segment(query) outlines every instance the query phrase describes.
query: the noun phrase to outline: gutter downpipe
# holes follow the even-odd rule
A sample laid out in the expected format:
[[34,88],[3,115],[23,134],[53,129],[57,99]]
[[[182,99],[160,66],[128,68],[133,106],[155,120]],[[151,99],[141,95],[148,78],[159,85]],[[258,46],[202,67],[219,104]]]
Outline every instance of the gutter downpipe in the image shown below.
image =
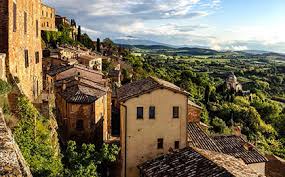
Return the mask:
[[127,166],[126,168],[127,164],[127,159],[126,161],[127,153],[127,106],[123,104],[120,105],[123,106],[125,109],[125,134],[124,132],[125,136],[124,134],[125,138],[125,143],[124,141],[125,148],[125,152],[124,156],[126,157],[124,157],[125,159],[124,174],[125,177],[127,177],[127,170],[126,172]]

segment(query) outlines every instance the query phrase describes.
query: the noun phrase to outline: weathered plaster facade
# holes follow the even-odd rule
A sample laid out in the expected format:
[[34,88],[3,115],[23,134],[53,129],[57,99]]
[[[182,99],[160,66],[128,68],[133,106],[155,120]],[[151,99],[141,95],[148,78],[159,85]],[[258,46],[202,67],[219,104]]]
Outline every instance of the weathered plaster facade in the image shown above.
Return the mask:
[[[179,140],[179,148],[185,148],[187,139],[186,134],[186,128],[188,111],[188,97],[183,94],[167,89],[160,88],[155,90],[133,98],[121,103],[120,109],[121,129],[121,154],[123,165],[121,177],[139,177],[139,172],[137,166],[138,165],[146,161],[154,158],[161,154],[167,153],[171,149],[175,149],[175,142]],[[155,106],[155,119],[149,119],[149,106]],[[179,118],[173,118],[173,106],[179,106]],[[143,107],[143,119],[137,119],[137,107]],[[163,148],[158,149],[158,139],[163,137]]]
[[0,3],[0,9],[1,23],[0,34],[1,38],[0,43],[0,52],[6,53],[6,66],[7,74],[11,73],[12,77],[17,77],[19,80],[19,85],[24,94],[30,99],[33,100],[38,97],[42,90],[42,56],[40,28],[41,6],[41,0],[31,0],[27,1],[21,0],[5,0]]

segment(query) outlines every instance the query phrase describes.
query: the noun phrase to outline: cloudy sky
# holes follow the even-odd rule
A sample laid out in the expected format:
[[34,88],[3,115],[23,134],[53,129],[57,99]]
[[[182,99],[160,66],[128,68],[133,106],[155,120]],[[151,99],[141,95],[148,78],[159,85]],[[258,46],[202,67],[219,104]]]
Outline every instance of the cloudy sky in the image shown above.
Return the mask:
[[109,37],[113,39],[131,36],[141,39],[145,39],[180,46],[186,45],[191,46],[203,46],[218,50],[241,50],[252,49],[276,51],[285,53],[285,0],[42,0],[47,4],[56,8],[57,14],[76,19],[77,23],[81,25],[83,30],[87,32],[93,39]]

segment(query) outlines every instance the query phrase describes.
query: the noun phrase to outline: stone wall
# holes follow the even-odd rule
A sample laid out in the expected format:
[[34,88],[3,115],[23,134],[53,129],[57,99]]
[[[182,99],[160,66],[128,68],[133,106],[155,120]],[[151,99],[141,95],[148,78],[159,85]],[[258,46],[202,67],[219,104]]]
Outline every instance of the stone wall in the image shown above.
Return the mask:
[[0,7],[0,15],[1,19],[0,26],[0,52],[7,53],[8,49],[8,16],[9,18],[8,9],[8,1],[6,0],[2,1],[1,0]]
[[[7,68],[7,72],[13,76],[18,78],[20,83],[19,84],[24,93],[30,100],[34,100],[41,93],[42,87],[42,55],[40,27],[41,7],[41,0],[18,0],[16,1],[12,0],[8,0],[8,7],[5,7],[8,13],[6,14],[0,14],[1,18],[4,16],[8,16],[8,33],[5,34],[8,36],[8,48],[6,62]],[[16,31],[14,30],[13,21],[13,4],[16,3],[17,10],[16,17]],[[25,50],[28,50],[28,59],[29,63],[28,67],[25,67]],[[26,33],[25,31],[24,14],[26,13],[27,18]],[[39,60],[36,62],[37,51]],[[38,29],[36,26],[38,20]],[[2,19],[1,20],[1,26],[2,24]]]
[[41,26],[42,30],[47,31],[54,31],[56,30],[55,21],[55,9],[44,4],[42,4],[41,7],[42,12],[41,13]]
[[30,170],[21,153],[18,146],[15,142],[12,134],[11,131],[6,125],[4,117],[2,113],[2,109],[0,107],[0,176],[17,176],[28,177],[32,177]]
[[5,64],[6,54],[4,54],[0,53],[0,78],[1,80],[5,80],[6,82],[6,73]]

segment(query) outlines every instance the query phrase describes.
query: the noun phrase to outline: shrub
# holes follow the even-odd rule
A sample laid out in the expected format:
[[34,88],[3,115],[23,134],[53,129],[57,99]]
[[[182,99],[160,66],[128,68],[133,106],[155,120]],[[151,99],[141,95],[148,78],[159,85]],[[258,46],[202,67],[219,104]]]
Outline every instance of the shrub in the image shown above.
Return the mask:
[[6,94],[6,93],[10,92],[12,88],[10,84],[5,81],[1,80],[0,81],[0,95]]

